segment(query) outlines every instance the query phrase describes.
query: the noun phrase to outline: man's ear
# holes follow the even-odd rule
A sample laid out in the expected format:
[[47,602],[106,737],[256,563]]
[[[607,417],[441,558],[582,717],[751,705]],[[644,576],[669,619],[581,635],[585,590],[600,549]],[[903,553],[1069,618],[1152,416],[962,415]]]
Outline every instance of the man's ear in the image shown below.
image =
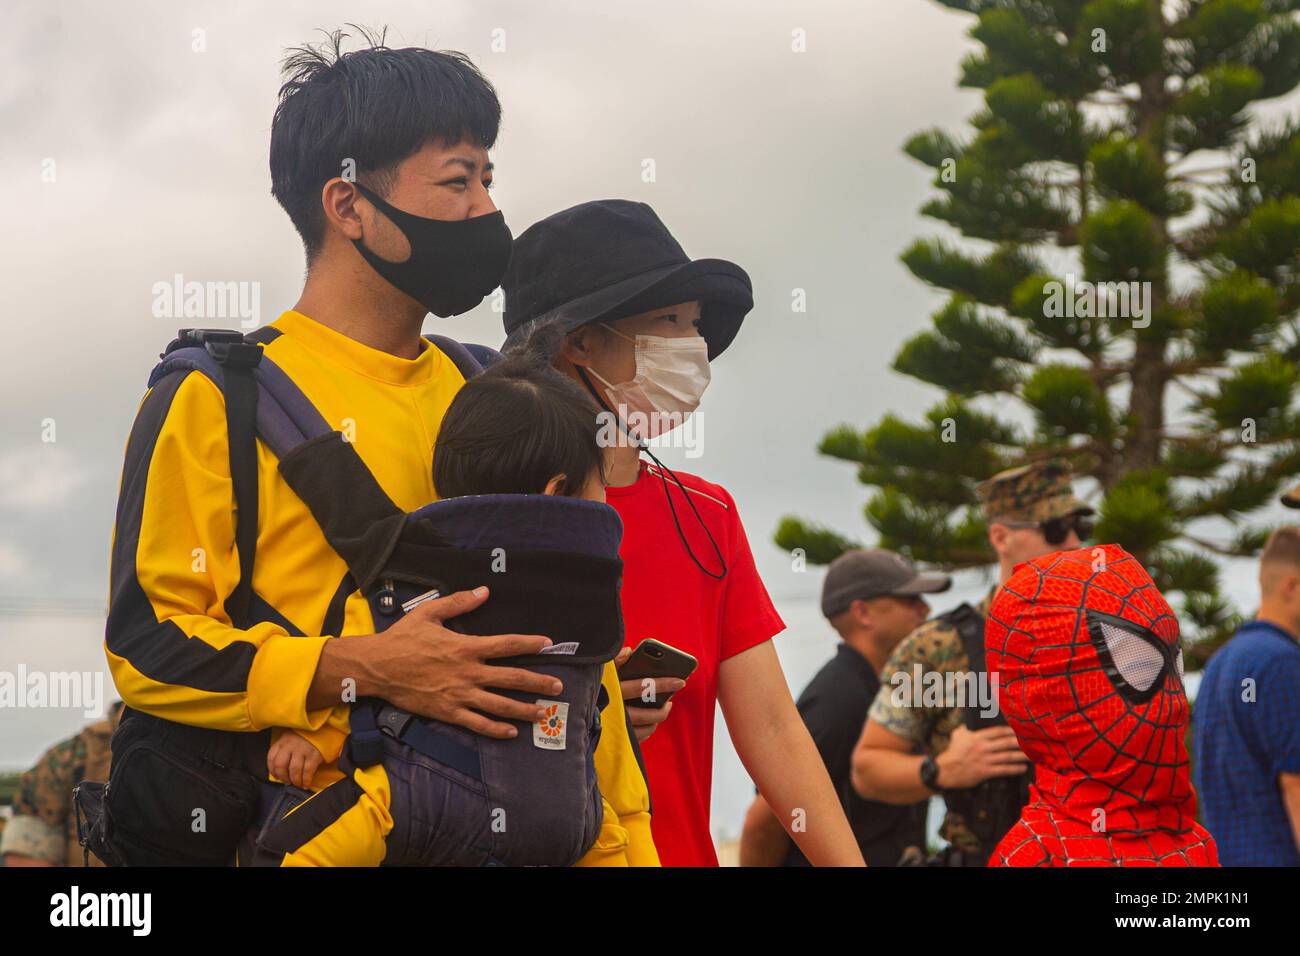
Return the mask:
[[559,489],[566,479],[565,475],[562,473],[551,478],[548,482],[542,494],[550,496],[554,496],[559,493]]
[[1001,556],[1005,549],[1007,540],[1009,533],[1009,529],[1004,525],[995,522],[989,524],[987,533],[989,542],[991,546],[997,555]]
[[859,599],[851,602],[850,607],[854,621],[859,627],[868,628],[874,627],[874,621],[872,616],[870,604],[864,600]]
[[353,184],[339,177],[335,177],[327,182],[322,188],[321,198],[324,215],[329,226],[351,240],[359,240],[362,235],[362,221],[355,199],[360,193]]

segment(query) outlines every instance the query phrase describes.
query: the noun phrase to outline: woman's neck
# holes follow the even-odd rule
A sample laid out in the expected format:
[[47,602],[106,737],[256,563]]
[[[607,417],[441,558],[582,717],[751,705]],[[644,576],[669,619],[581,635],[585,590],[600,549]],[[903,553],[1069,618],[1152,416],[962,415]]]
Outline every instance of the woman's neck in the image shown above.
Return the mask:
[[609,477],[608,485],[615,487],[622,487],[634,484],[639,476],[640,466],[640,450],[636,446],[620,444],[611,449],[610,458]]

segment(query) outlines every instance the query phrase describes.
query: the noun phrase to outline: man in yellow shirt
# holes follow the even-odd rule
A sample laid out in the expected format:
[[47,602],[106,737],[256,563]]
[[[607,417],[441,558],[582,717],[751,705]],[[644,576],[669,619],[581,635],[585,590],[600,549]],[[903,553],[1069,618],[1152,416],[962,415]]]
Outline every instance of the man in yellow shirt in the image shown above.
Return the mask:
[[[247,627],[236,627],[229,606],[241,578],[224,393],[206,376],[181,371],[156,381],[141,405],[127,447],[114,536],[106,652],[116,684],[131,710],[194,727],[259,735],[264,749],[269,728],[292,728],[335,743],[311,787],[334,810],[332,822],[278,862],[308,865],[331,856],[329,841],[357,839],[360,814],[385,814],[382,766],[345,776],[335,764],[348,730],[348,699],[369,697],[491,737],[513,737],[539,717],[538,708],[495,692],[502,689],[546,696],[558,693],[554,678],[490,661],[540,651],[550,640],[537,635],[463,636],[441,623],[492,599],[486,587],[425,603],[378,635],[366,600],[302,500],[286,484],[274,454],[258,440],[257,532]],[[499,281],[508,261],[511,237],[489,194],[500,107],[490,82],[461,54],[376,46],[342,55],[337,34],[330,50],[302,49],[290,55],[271,134],[272,191],[304,240],[309,270],[297,304],[257,337],[266,353],[353,447],[389,498],[407,512],[433,501],[432,453],[441,418],[464,378],[450,359],[420,336],[426,313],[447,317],[473,308]],[[606,810],[601,835],[583,864],[657,865],[648,823],[649,801],[611,664],[605,678],[610,700],[596,762]],[[383,842],[364,849],[376,865],[384,860]]]

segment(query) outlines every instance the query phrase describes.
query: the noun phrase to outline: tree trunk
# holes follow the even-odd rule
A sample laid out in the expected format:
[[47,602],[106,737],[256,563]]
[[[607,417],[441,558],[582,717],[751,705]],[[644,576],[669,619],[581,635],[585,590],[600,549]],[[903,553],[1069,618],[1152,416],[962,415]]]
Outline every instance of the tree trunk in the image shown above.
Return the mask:
[[[1162,338],[1147,338],[1138,333],[1130,376],[1129,425],[1121,457],[1120,474],[1157,466],[1163,450],[1164,426],[1164,395],[1169,373],[1166,361],[1166,341]],[[1140,99],[1135,108],[1137,136],[1151,144],[1167,180],[1165,129],[1168,103],[1166,74],[1163,68],[1143,79],[1140,85]],[[1161,216],[1153,218],[1157,240],[1160,246],[1160,263],[1156,275],[1152,277],[1151,320],[1162,311],[1168,298],[1167,284],[1169,245],[1166,218]],[[1153,16],[1160,18],[1162,35],[1167,31],[1159,0],[1153,0]]]

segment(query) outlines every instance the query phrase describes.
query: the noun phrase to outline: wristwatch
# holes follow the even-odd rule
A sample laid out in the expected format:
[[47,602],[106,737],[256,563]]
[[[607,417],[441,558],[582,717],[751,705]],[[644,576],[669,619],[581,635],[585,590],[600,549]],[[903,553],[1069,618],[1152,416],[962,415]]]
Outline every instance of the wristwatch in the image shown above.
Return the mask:
[[924,786],[937,793],[942,792],[942,788],[938,783],[939,767],[934,757],[928,754],[924,759],[920,766],[920,779]]

